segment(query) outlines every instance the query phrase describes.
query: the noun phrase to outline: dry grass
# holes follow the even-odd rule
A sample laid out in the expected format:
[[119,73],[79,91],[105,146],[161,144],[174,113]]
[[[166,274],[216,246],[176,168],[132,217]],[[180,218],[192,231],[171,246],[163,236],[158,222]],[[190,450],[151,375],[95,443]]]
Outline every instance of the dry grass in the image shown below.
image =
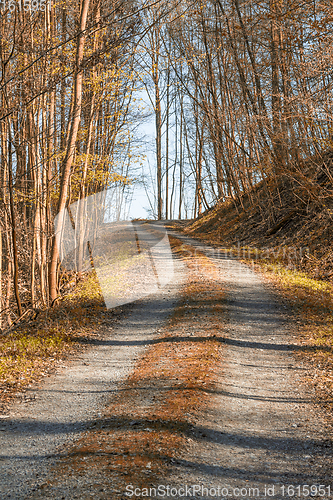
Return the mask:
[[290,322],[297,337],[297,341],[300,347],[296,354],[308,368],[307,383],[316,389],[316,395],[320,403],[332,411],[333,407],[332,401],[333,381],[333,289],[331,284],[320,280],[313,279],[305,273],[290,269],[281,264],[257,260],[255,266],[274,287],[283,302],[287,305],[290,318]]
[[91,272],[85,276],[73,292],[66,295],[54,308],[40,312],[36,320],[25,323],[6,334],[0,335],[0,409],[5,409],[5,405],[9,402],[18,390],[22,390],[34,381],[39,379],[51,371],[57,364],[80,346],[84,345],[85,339],[95,336],[99,325],[103,319],[102,314],[105,310],[102,294],[95,273]]

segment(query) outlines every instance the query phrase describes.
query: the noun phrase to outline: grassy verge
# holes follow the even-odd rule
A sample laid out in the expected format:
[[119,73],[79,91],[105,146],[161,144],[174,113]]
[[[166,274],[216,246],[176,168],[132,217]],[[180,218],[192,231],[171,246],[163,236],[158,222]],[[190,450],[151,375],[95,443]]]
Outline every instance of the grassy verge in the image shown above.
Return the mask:
[[306,364],[308,369],[306,377],[307,383],[315,388],[318,401],[332,411],[333,407],[332,401],[333,381],[333,288],[330,283],[312,278],[305,273],[293,269],[289,269],[282,263],[276,262],[272,263],[260,259],[253,261],[246,260],[245,262],[261,272],[265,278],[275,289],[286,306],[290,317],[290,322],[299,347],[294,353]]
[[72,293],[68,294],[52,309],[41,311],[35,320],[23,324],[6,334],[0,335],[0,411],[5,409],[6,405],[17,391],[21,391],[34,381],[38,380],[52,370],[64,358],[84,344],[85,340],[96,335],[99,325],[103,320],[103,316],[107,314],[98,282],[95,273],[91,272],[85,276]]
[[221,247],[220,234],[204,233],[195,235],[195,237],[202,240],[206,243],[213,245],[220,254],[233,255],[248,265],[255,271],[260,272],[268,284],[272,286],[286,309],[293,336],[293,341],[299,345],[295,350],[295,355],[307,368],[305,379],[306,385],[314,387],[317,401],[329,410],[328,415],[332,414],[333,406],[332,400],[333,382],[333,287],[331,282],[314,278],[312,270],[308,272],[304,272],[298,269],[302,266],[302,259],[307,258],[307,252],[298,250],[293,247],[289,249],[279,248],[262,249],[251,246]]

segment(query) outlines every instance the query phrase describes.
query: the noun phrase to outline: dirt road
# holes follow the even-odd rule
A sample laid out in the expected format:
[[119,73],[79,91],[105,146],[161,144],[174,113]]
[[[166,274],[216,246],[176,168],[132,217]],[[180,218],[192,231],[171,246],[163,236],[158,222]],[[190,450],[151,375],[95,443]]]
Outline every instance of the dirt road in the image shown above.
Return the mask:
[[[7,418],[1,420],[1,455],[0,498],[184,498],[321,498],[333,497],[331,431],[319,409],[312,404],[313,396],[303,383],[303,368],[292,355],[293,344],[283,310],[257,274],[236,260],[185,237],[181,241],[193,245],[175,258],[176,273],[174,282],[158,295],[128,307],[124,320],[96,346],[38,387],[33,388],[25,401],[15,404]],[[197,355],[186,365],[183,355],[185,342],[189,349],[197,345]],[[142,438],[138,446],[136,436],[144,431],[145,447],[150,446],[143,464]],[[208,381],[191,367],[199,363],[211,375]],[[210,359],[203,356],[207,345],[212,352]],[[131,436],[132,446],[124,443],[126,433]],[[213,292],[221,286],[225,299]],[[145,377],[144,383],[131,375],[137,373]],[[181,427],[172,422],[171,407],[175,421],[182,421]],[[164,441],[156,448],[156,443],[162,433]],[[183,362],[187,373],[179,371]],[[134,475],[128,465],[133,460]],[[125,381],[132,377],[130,389]],[[121,420],[116,412],[122,407]],[[144,372],[150,362],[153,369]],[[163,421],[163,413],[168,413],[168,419]],[[172,320],[167,319],[178,309]],[[90,430],[97,425],[99,432]],[[168,388],[169,400],[164,398]],[[172,368],[174,379],[169,378]]]
[[332,429],[327,426],[319,408],[313,405],[313,395],[304,384],[304,367],[295,361],[292,353],[297,347],[288,328],[290,324],[290,317],[263,283],[260,277],[248,267],[221,252],[184,238],[184,242],[191,242],[197,250],[204,251],[219,268],[221,282],[226,286],[227,300],[227,316],[226,329],[221,340],[226,344],[221,376],[212,395],[212,406],[209,412],[205,412],[197,424],[191,450],[185,455],[174,478],[174,483],[210,486],[211,490],[201,489],[199,493],[206,499],[218,497],[218,491],[224,498],[276,498],[320,498],[332,496]]

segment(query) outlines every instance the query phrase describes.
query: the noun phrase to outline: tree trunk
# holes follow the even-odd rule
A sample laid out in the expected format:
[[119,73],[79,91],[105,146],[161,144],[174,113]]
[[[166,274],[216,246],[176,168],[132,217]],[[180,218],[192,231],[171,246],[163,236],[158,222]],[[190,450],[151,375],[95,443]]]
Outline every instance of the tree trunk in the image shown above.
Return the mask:
[[[156,149],[157,171],[157,210],[158,220],[162,220],[162,204],[163,206],[162,197],[162,153],[161,149],[162,141],[162,134],[161,107],[161,103],[159,85],[159,70],[158,66],[159,62],[159,58],[158,47],[156,47],[155,59],[155,63],[153,65],[153,78],[155,89],[155,118],[156,140]],[[156,45],[159,43],[156,41]],[[155,35],[158,37],[158,34]]]
[[[75,150],[75,146],[81,117],[82,101],[82,91],[83,71],[82,64],[84,52],[85,39],[86,39],[85,31],[90,0],[82,0],[81,7],[79,35],[77,43],[76,62],[76,71],[74,79],[73,100],[73,107],[71,124],[68,143],[65,157],[62,169],[62,177],[60,187],[60,191],[57,212],[58,213],[65,209],[67,196],[68,187]],[[52,302],[56,299],[58,294],[57,283],[57,267],[59,255],[55,236],[54,235],[51,254],[49,273],[49,283],[50,295]],[[55,230],[55,234],[60,230],[61,218],[59,218],[59,222]]]
[[166,177],[165,184],[165,217],[168,221],[169,211],[169,181],[169,122],[170,114],[169,110],[170,106],[170,69],[169,65],[170,63],[168,58],[167,76],[166,105],[166,136],[165,145],[166,149],[165,172]]
[[8,163],[9,190],[11,221],[12,231],[13,258],[14,264],[14,290],[18,311],[19,317],[22,316],[23,311],[22,310],[21,302],[20,298],[18,281],[19,275],[18,252],[17,242],[16,223],[15,213],[14,200],[13,192],[14,188],[12,176],[12,163],[11,140],[11,135],[9,131]]
[[270,5],[271,14],[272,18],[271,23],[271,67],[272,89],[271,102],[272,100],[272,126],[273,136],[272,138],[275,163],[275,170],[277,174],[283,170],[283,161],[281,119],[281,102],[280,89],[279,66],[279,30],[277,20],[278,13],[277,10],[277,0],[271,0]]

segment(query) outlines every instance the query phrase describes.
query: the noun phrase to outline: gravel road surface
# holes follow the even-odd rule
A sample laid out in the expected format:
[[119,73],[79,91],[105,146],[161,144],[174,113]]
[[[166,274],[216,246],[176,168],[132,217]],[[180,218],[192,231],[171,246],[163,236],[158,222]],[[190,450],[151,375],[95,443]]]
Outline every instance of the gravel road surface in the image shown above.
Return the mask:
[[[313,394],[304,384],[304,368],[300,361],[296,361],[292,351],[298,348],[288,328],[290,319],[257,274],[248,267],[227,255],[187,237],[172,233],[186,243],[192,245],[212,259],[218,268],[221,282],[225,287],[227,296],[225,329],[219,335],[224,347],[223,363],[214,390],[210,392],[211,406],[200,414],[188,440],[188,448],[183,451],[171,468],[171,474],[160,482],[175,487],[173,498],[202,498],[246,499],[327,498],[333,495],[332,472],[332,434],[319,407],[313,404]],[[65,453],[66,446],[88,428],[131,371],[135,361],[153,338],[159,327],[168,317],[176,304],[178,291],[185,278],[185,269],[180,261],[175,261],[176,270],[174,282],[160,293],[126,307],[126,314],[118,326],[111,331],[106,330],[105,339],[24,395],[23,400],[16,403],[6,418],[1,418],[0,498],[8,499],[34,498],[34,491],[47,480],[49,468]],[[58,498],[71,498],[70,494]],[[91,498],[99,498],[97,492]]]
[[290,317],[265,285],[258,274],[223,251],[217,250],[192,239],[178,235],[185,243],[190,244],[210,257],[219,268],[221,280],[226,287],[227,295],[227,323],[221,339],[226,345],[220,379],[216,383],[216,391],[212,396],[212,406],[209,414],[205,413],[197,423],[189,451],[184,454],[175,471],[171,482],[180,487],[184,485],[197,485],[197,490],[191,490],[193,497],[209,498],[307,498],[327,498],[333,496],[332,465],[332,430],[325,421],[319,407],[313,404],[314,395],[304,384],[305,367],[293,357],[292,351],[298,349],[288,328],[290,324]]
[[99,418],[101,410],[119,388],[131,371],[135,362],[154,338],[158,329],[172,312],[177,301],[179,286],[184,280],[185,266],[179,261],[174,261],[174,280],[159,292],[140,301],[123,307],[125,313],[119,324],[106,329],[102,339],[84,353],[58,369],[57,373],[45,379],[41,384],[26,391],[11,408],[7,415],[0,417],[0,499],[19,499],[32,498],[35,490],[47,480],[49,468],[53,466],[67,446],[76,439]]

